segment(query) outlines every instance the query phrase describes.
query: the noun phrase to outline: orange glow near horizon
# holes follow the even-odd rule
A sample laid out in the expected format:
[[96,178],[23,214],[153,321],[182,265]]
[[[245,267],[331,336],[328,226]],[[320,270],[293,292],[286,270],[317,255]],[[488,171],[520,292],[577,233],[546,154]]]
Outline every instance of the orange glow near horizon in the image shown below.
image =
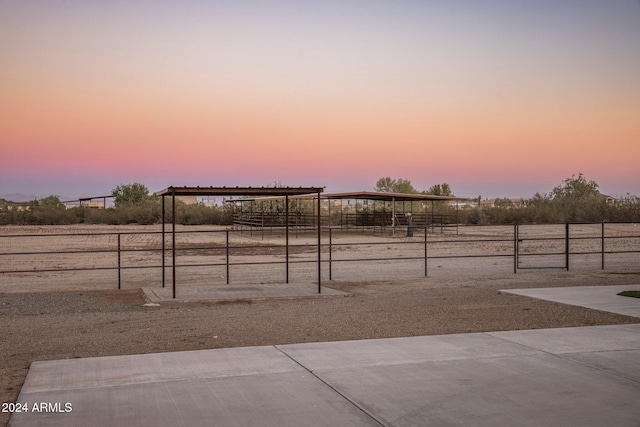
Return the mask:
[[[550,183],[581,172],[615,191],[640,193],[640,84],[640,60],[636,54],[640,13],[626,6],[564,5],[557,10],[548,2],[528,6],[531,16],[553,17],[558,21],[540,36],[535,20],[519,22],[523,15],[511,6],[452,10],[445,1],[426,5],[380,5],[364,13],[350,3],[313,6],[314,14],[291,2],[286,9],[295,19],[286,22],[283,14],[267,8],[254,11],[244,1],[232,6],[194,5],[194,11],[167,0],[149,16],[122,4],[111,12],[98,2],[88,2],[72,14],[27,0],[23,3],[0,6],[0,48],[7,52],[8,65],[0,73],[3,85],[0,103],[0,137],[2,152],[0,193],[19,191],[29,174],[43,177],[42,186],[61,176],[100,178],[108,185],[132,177],[194,180],[256,181],[259,186],[278,179],[289,184],[321,185],[350,180],[372,186],[380,176],[402,177],[424,187],[443,182],[455,183],[463,195],[476,196],[485,185],[503,182],[505,195],[517,192],[517,186],[537,182],[539,191],[547,191]],[[615,23],[608,37],[593,33],[588,23],[603,16]],[[340,190],[350,189],[347,181]]]

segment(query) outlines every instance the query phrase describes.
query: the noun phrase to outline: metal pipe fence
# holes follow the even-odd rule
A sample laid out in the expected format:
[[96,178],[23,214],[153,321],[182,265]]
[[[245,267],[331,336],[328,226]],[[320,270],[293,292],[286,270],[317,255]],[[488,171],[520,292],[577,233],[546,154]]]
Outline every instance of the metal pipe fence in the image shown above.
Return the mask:
[[[0,285],[8,281],[18,284],[27,277],[36,275],[46,281],[48,276],[63,272],[75,274],[94,271],[113,272],[109,281],[121,289],[125,281],[124,275],[133,272],[140,273],[137,282],[152,285],[165,286],[165,275],[154,275],[145,271],[154,270],[160,272],[173,266],[185,273],[183,281],[188,281],[191,274],[208,283],[230,284],[243,281],[281,282],[290,280],[290,270],[309,265],[308,271],[299,273],[306,278],[313,277],[314,267],[317,263],[317,244],[304,233],[294,239],[307,242],[285,244],[280,241],[277,233],[257,242],[239,230],[176,230],[176,260],[166,249],[170,244],[171,235],[166,235],[163,243],[161,231],[34,234],[0,234]],[[445,260],[505,260],[510,270],[555,268],[567,270],[585,265],[602,269],[611,264],[615,266],[618,258],[627,257],[626,266],[640,267],[640,233],[634,223],[599,223],[593,224],[518,225],[506,226],[464,226],[458,235],[433,235],[428,227],[405,229],[394,236],[366,236],[351,229],[327,228],[322,229],[321,256],[322,274],[330,280],[354,280],[363,278],[370,265],[376,265],[379,271],[388,270],[400,274],[404,268],[412,274],[429,277],[435,265]],[[254,267],[266,268],[265,272],[259,270],[247,278],[245,272]],[[338,271],[339,266],[350,266]]]

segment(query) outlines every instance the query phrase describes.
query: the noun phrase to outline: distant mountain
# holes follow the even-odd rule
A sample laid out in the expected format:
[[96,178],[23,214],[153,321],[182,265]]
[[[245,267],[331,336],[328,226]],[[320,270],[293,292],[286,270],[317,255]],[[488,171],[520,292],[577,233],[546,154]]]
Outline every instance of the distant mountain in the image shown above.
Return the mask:
[[33,195],[29,195],[18,193],[11,193],[9,194],[0,194],[0,199],[5,199],[5,200],[18,203],[23,202],[29,201],[42,197],[40,197]]
[[[7,194],[0,194],[0,199],[6,199],[4,200],[18,203],[30,201],[44,198],[49,196],[47,195],[30,195],[19,193],[11,193]],[[61,201],[77,200],[79,197],[59,195]]]

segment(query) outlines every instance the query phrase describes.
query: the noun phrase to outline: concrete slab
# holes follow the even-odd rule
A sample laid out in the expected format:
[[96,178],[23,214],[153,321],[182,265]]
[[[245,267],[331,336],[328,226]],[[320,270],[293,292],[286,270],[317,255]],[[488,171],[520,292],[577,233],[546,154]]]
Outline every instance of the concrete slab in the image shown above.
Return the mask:
[[490,335],[529,347],[538,349],[585,365],[640,382],[640,324],[624,325],[549,329],[529,331],[525,334],[513,331],[489,333]]
[[628,350],[624,351],[608,351],[589,353],[571,353],[563,355],[564,358],[571,360],[606,371],[640,382],[640,350]]
[[72,404],[72,412],[34,413],[15,413],[9,422],[12,427],[40,425],[243,425],[439,425],[599,426],[603,425],[638,426],[640,389],[640,325],[614,326],[486,333],[290,345],[70,360],[33,363],[17,402]]
[[504,340],[498,340],[484,333],[429,336],[353,341],[297,344],[277,346],[283,351],[307,368],[314,372],[329,369],[348,369],[353,367],[386,366],[397,364],[414,364],[438,361],[532,355],[543,354],[537,350]]
[[87,389],[99,387],[124,386],[131,384],[162,382],[170,381],[273,373],[293,371],[302,371],[301,367],[293,362],[282,353],[269,346],[236,348],[179,352],[72,359],[37,362],[33,362],[22,389],[31,392],[54,392],[65,389]]
[[[67,426],[73,425],[82,426],[261,426],[306,425],[312,419],[314,424],[326,426],[346,425],[367,426],[376,425],[373,421],[312,376],[291,372],[282,372],[277,374],[262,374],[212,378],[200,380],[145,383],[125,386],[101,387],[85,390],[61,390],[56,393],[54,402],[72,402],[72,412],[56,413],[28,413],[14,414],[10,425]],[[30,402],[52,402],[52,395],[45,393],[29,393],[22,398]]]
[[[634,403],[640,397],[639,360],[637,353],[640,324],[597,328],[573,328],[552,330],[551,336],[560,350],[574,352],[559,356],[545,339],[547,330],[390,339],[356,342],[321,343],[281,346],[280,348],[384,425],[454,425],[469,424],[481,426],[506,425],[604,425],[609,424],[636,426],[640,411]],[[569,337],[576,337],[563,347],[558,346]],[[602,347],[615,350],[603,354]]]
[[623,285],[621,286],[594,286],[547,288],[519,289],[501,290],[501,292],[532,297],[538,299],[546,300],[573,305],[635,317],[640,317],[640,298],[625,297],[617,295],[617,293],[628,290],[640,290],[640,285]]
[[[30,411],[13,414],[9,426],[121,426],[155,426],[160,425],[183,426],[219,425],[224,426],[258,426],[306,425],[312,419],[314,424],[327,426],[344,425],[371,426],[375,422],[273,346],[251,348],[229,349],[69,360],[34,363],[17,401],[28,404]],[[42,403],[58,405],[44,412],[33,411],[33,405]]]
[[173,302],[184,302],[205,301],[212,302],[257,301],[275,299],[327,298],[350,296],[346,293],[323,286],[319,294],[317,284],[304,283],[288,284],[263,284],[241,285],[194,285],[180,286],[176,291],[176,296],[174,300],[172,287],[147,287],[142,289],[147,300],[152,303]]
[[601,426],[605,425],[636,426],[640,417],[637,401],[640,396],[640,385],[636,382],[549,355],[438,361],[416,364],[328,370],[318,373],[319,377],[367,411],[374,414],[383,425],[402,426],[430,425],[439,426],[465,425],[484,426]]
[[640,324],[631,324],[627,325],[619,325],[545,329],[525,331],[516,331],[494,332],[487,334],[505,340],[549,353],[560,355],[568,353],[633,350],[640,350]]

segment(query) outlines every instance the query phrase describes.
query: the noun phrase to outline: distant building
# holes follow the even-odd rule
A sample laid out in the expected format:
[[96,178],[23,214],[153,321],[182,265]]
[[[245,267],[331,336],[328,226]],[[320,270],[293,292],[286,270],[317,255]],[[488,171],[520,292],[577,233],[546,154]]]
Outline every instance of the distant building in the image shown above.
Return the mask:
[[181,201],[186,204],[189,205],[197,204],[198,203],[197,196],[193,196],[188,195],[184,196],[176,196],[176,199]]
[[200,196],[199,198],[198,196],[199,203],[209,207],[215,207],[218,205],[217,202],[217,198],[213,196]]
[[452,201],[447,203],[452,207],[463,209],[470,208],[477,206],[477,199],[475,203],[474,203],[472,199],[470,199],[466,201]]
[[520,198],[495,198],[491,199],[487,199],[480,202],[480,207],[499,207],[514,208],[518,208],[526,206],[524,199]]
[[105,205],[104,201],[80,201],[80,206],[89,208],[98,209],[104,209]]
[[605,203],[612,205],[616,203],[616,199],[614,197],[600,193],[599,196],[600,199],[605,201]]
[[30,210],[30,206],[29,205],[17,204],[9,204],[6,206],[6,210],[9,211],[17,211],[19,212],[24,211],[28,211]]

